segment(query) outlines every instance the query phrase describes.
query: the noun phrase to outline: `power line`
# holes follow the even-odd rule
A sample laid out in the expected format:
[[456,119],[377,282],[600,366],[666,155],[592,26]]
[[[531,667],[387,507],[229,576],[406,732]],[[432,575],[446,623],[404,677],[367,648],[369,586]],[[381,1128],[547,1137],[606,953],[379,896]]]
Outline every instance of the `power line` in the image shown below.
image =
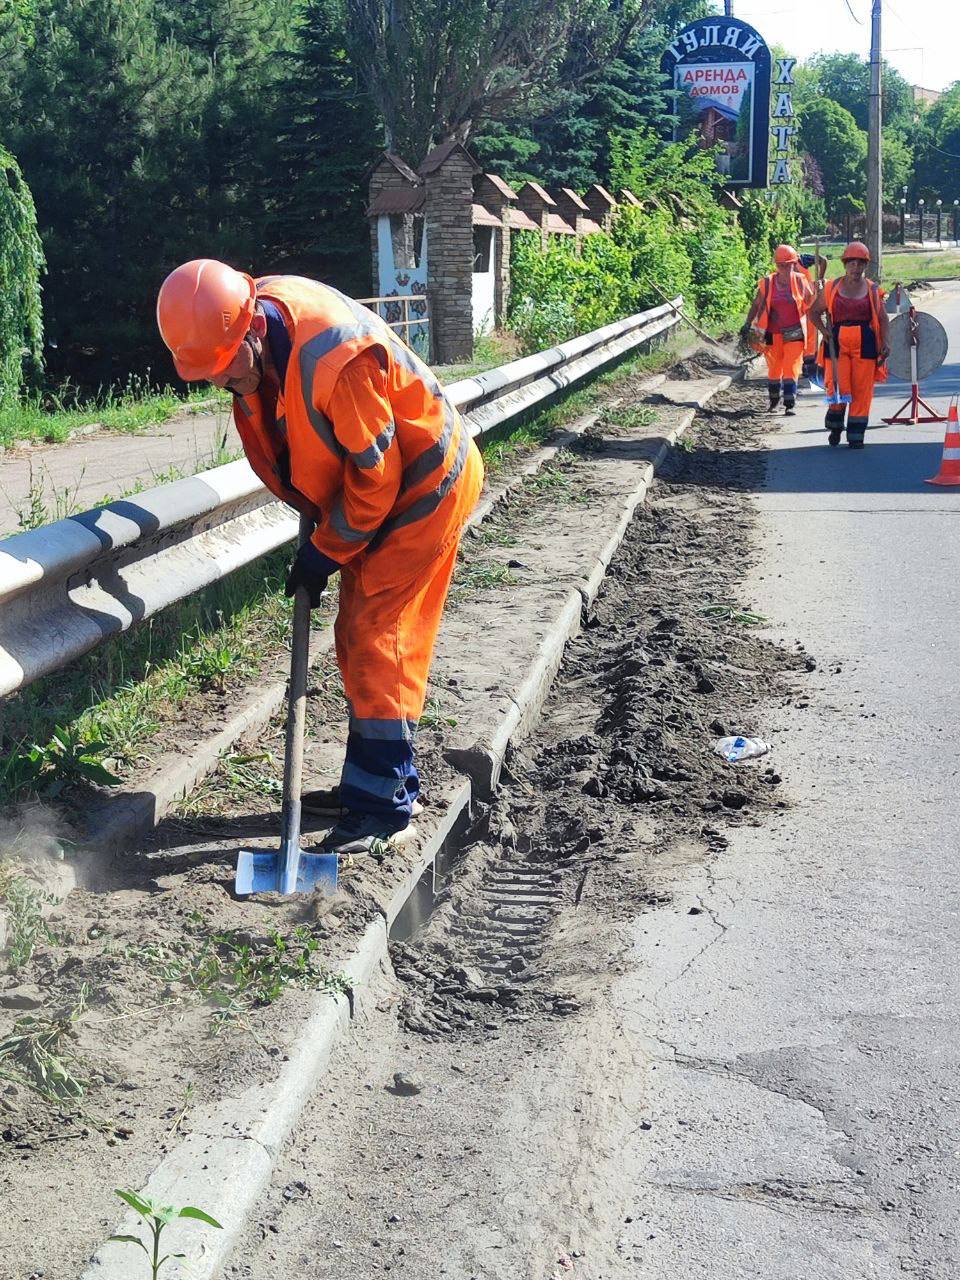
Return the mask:
[[864,25],[861,19],[858,18],[853,9],[849,0],[844,0],[845,3],[850,15],[858,25]]

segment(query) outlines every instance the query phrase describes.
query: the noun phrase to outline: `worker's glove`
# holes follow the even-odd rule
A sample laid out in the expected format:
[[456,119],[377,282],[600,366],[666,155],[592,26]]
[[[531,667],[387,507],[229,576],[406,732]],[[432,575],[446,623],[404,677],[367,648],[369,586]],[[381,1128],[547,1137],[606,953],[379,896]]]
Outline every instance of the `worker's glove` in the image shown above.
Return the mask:
[[319,551],[310,540],[300,544],[288,575],[285,587],[286,597],[293,597],[298,588],[303,588],[308,594],[311,610],[319,605],[330,576],[339,569],[340,565]]
[[745,323],[741,328],[739,332],[741,338],[748,340],[753,336],[753,325],[750,323]]
[[802,254],[799,258],[800,263],[803,267],[808,269],[814,266],[816,262],[816,257],[812,254]]

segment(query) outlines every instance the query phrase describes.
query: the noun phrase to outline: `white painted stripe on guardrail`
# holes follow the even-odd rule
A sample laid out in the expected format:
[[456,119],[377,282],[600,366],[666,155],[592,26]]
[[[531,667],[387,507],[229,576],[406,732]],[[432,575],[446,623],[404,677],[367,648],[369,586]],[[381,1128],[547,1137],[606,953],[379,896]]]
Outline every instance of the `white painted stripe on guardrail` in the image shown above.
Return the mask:
[[[298,517],[269,493],[243,459],[0,541],[0,698],[68,664],[110,638],[287,543],[296,536]],[[619,321],[555,347],[447,386],[446,392],[466,417],[475,439],[529,411],[532,407],[632,349],[676,326],[678,300]]]

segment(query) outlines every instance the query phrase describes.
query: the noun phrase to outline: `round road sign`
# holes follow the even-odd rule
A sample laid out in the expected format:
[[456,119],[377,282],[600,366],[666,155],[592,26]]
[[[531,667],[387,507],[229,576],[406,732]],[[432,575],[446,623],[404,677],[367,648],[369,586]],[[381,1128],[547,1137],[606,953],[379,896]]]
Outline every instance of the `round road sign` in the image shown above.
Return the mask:
[[[941,367],[945,360],[948,348],[947,334],[941,322],[927,312],[914,312],[917,364],[917,381],[921,381]],[[909,382],[912,378],[910,353],[911,339],[911,316],[901,313],[890,318],[890,356],[888,362],[890,373]]]

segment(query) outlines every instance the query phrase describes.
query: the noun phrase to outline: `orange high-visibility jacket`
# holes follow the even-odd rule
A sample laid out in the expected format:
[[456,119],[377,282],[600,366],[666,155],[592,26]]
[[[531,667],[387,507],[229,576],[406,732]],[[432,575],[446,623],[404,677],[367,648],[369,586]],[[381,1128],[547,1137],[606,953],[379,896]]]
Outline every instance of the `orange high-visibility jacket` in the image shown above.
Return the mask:
[[[789,279],[791,293],[797,306],[800,322],[806,335],[807,329],[807,314],[816,299],[816,292],[811,282],[796,271],[791,271]],[[769,311],[776,279],[776,271],[760,279],[757,285],[757,290],[762,300],[761,310],[752,322],[759,329],[768,330],[770,322]]]
[[[318,521],[312,540],[320,552],[341,565],[357,558],[364,590],[373,592],[413,577],[456,538],[478,497],[483,473],[481,458],[462,420],[430,370],[379,317],[332,288],[299,276],[267,276],[256,281],[257,297],[274,304],[283,317],[292,348],[276,409],[259,394],[235,399],[234,418],[250,465],[273,494]],[[369,423],[330,409],[338,379],[350,362],[363,354],[374,357],[382,372],[392,420]]]

